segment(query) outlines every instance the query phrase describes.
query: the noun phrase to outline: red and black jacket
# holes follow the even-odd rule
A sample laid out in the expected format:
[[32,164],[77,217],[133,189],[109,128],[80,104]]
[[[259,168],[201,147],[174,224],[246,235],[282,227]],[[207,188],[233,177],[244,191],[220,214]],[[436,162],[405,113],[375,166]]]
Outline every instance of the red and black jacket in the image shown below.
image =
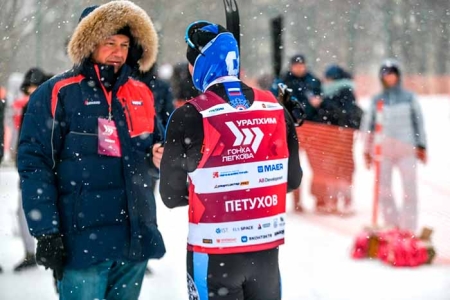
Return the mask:
[[[18,165],[23,193],[25,213],[28,217],[31,211],[39,211],[43,218],[28,218],[28,224],[33,235],[37,236],[45,234],[62,233],[68,256],[66,265],[81,268],[105,259],[141,261],[145,259],[161,257],[165,253],[164,245],[156,223],[156,210],[153,192],[149,191],[150,175],[149,169],[153,168],[151,152],[152,145],[161,139],[161,132],[155,132],[157,128],[152,94],[148,87],[130,77],[131,68],[125,64],[116,77],[111,66],[96,65],[86,60],[80,67],[56,76],[42,85],[31,96],[21,133],[18,157]],[[110,92],[111,98],[111,109],[121,146],[122,157],[112,157],[98,154],[98,118],[108,118],[108,106],[107,96]]]

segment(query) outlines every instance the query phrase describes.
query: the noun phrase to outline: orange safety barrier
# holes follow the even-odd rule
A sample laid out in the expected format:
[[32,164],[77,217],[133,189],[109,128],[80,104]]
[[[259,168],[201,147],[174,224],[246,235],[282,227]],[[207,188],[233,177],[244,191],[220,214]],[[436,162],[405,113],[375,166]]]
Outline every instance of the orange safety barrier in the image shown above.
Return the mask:
[[[312,176],[311,193],[316,199],[316,211],[325,213],[337,211],[340,205],[345,209],[349,208],[352,202],[351,195],[352,178],[354,170],[353,151],[354,129],[346,128],[324,124],[311,122],[306,121],[302,126],[297,128],[297,133],[301,149],[305,151],[313,172]],[[300,195],[298,191],[294,195],[294,199],[297,209],[300,209]]]

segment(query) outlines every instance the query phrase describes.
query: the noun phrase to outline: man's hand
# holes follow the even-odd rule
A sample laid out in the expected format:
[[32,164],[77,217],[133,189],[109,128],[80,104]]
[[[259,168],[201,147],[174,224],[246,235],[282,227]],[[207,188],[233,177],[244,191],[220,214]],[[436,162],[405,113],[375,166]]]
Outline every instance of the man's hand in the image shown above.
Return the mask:
[[152,151],[153,159],[153,163],[159,170],[160,166],[162,157],[164,150],[163,145],[162,143],[158,143],[154,145],[153,146]]
[[427,162],[427,156],[426,149],[420,146],[416,148],[416,155],[417,159],[418,159],[424,164],[428,163]]
[[372,155],[369,153],[364,153],[364,157],[365,165],[367,169],[370,169],[371,165],[372,165],[373,159]]
[[36,253],[36,260],[38,265],[43,265],[46,269],[50,268],[54,271],[54,275],[57,280],[62,280],[63,275],[65,252],[62,238],[58,233],[53,235],[43,236],[38,238],[37,248]]
[[173,101],[173,105],[175,109],[179,108],[180,107],[186,103],[186,101],[182,99],[174,99]]

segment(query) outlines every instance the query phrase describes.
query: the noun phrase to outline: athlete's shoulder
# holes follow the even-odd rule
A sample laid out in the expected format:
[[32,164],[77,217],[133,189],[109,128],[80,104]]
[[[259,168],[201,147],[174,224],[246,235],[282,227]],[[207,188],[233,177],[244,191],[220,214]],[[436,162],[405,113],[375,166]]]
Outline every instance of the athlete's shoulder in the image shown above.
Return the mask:
[[268,102],[278,103],[278,101],[271,91],[254,88],[252,88],[254,92],[255,96],[255,100],[263,101]]

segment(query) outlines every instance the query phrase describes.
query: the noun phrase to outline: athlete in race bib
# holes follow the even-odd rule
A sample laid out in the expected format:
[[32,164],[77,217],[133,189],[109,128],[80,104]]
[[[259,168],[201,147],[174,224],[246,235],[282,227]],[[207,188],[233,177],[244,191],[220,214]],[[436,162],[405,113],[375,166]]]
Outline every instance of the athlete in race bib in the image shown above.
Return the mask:
[[222,26],[204,21],[190,24],[186,32],[187,58],[194,85],[202,94],[179,108],[172,115],[168,123],[165,148],[161,164],[161,176],[160,193],[165,204],[170,208],[189,205],[189,225],[187,267],[190,299],[252,300],[281,299],[281,282],[278,261],[278,248],[284,241],[286,193],[300,186],[302,174],[298,154],[298,142],[294,124],[288,113],[270,92],[251,88],[239,80],[239,55],[237,43],[233,35]]

